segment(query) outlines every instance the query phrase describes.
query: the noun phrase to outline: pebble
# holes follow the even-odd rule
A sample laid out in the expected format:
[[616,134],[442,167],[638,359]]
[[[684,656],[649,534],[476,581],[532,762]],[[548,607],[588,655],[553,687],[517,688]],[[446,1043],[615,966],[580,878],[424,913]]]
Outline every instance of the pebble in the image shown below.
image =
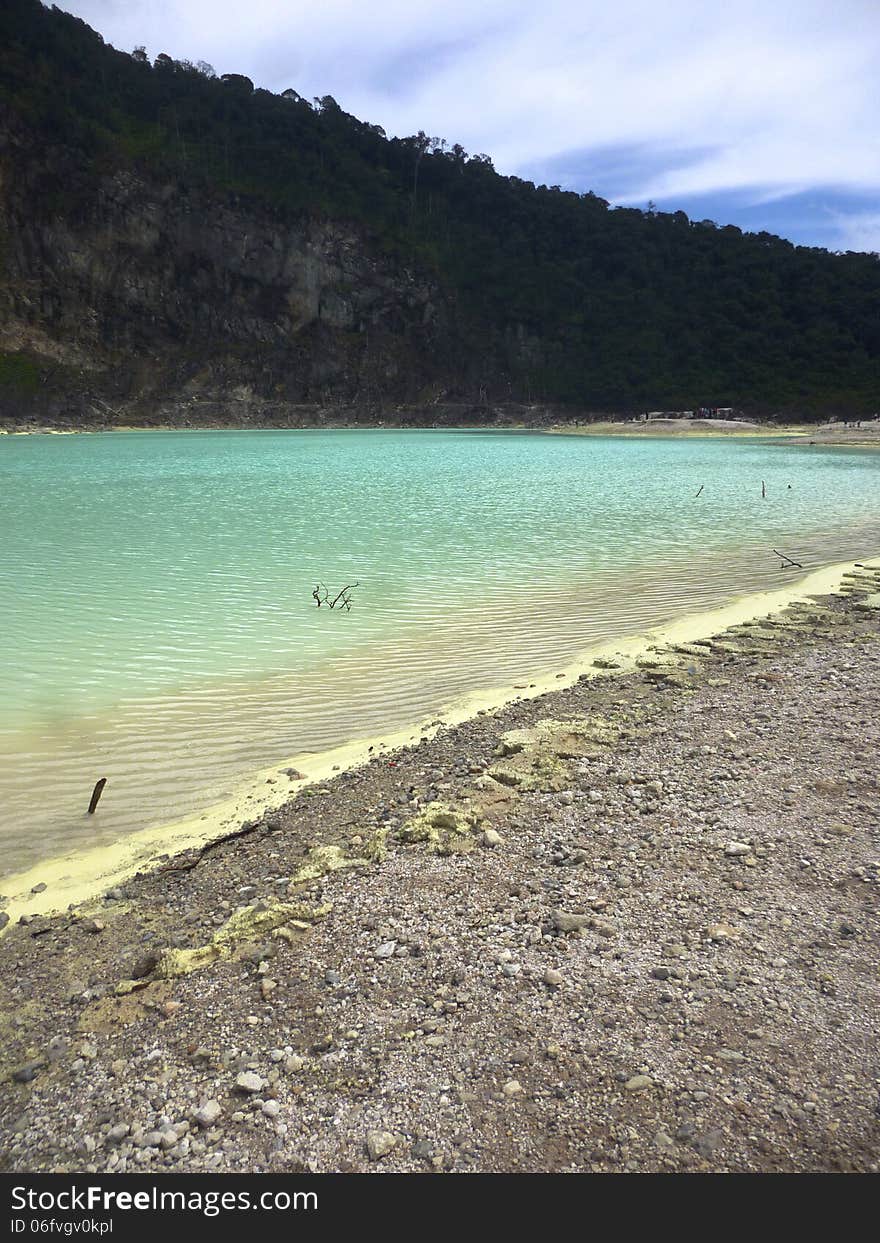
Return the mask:
[[389,1132],[381,1130],[370,1130],[366,1136],[366,1146],[369,1157],[373,1161],[378,1161],[392,1151],[397,1141],[395,1135]]
[[264,1081],[260,1076],[253,1072],[248,1071],[240,1073],[236,1078],[235,1083],[236,1090],[250,1094],[260,1092],[264,1086]]
[[210,1099],[196,1111],[194,1117],[197,1124],[201,1127],[206,1129],[212,1127],[217,1121],[222,1114],[222,1108],[218,1101],[214,1099]]
[[588,927],[591,921],[591,917],[583,914],[572,913],[561,910],[555,910],[552,916],[553,924],[559,932],[565,933],[583,930]]

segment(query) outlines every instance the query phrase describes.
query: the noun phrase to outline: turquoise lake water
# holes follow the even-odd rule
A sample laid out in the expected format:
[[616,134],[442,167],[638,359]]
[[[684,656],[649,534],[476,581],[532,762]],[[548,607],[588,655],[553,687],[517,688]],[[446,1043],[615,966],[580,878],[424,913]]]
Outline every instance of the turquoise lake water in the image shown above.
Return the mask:
[[[0,874],[53,854],[177,818],[224,796],[240,779],[283,758],[420,721],[464,693],[560,669],[587,645],[787,582],[770,550],[778,547],[810,568],[880,553],[880,454],[846,449],[771,446],[759,441],[663,440],[505,433],[360,431],[141,433],[0,438]],[[334,591],[357,580],[350,611],[317,609],[310,593],[320,580]],[[84,806],[98,774],[110,779],[98,817],[84,818]]]

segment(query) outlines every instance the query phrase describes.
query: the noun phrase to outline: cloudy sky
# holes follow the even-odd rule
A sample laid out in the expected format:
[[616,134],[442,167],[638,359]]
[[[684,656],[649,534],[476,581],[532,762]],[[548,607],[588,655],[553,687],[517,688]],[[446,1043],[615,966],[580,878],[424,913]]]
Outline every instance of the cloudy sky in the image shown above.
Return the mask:
[[613,202],[685,211],[692,217],[776,232],[796,242],[838,249],[880,250],[880,0],[514,0],[147,0],[60,0],[60,6],[80,16],[118,48],[210,62],[218,72],[242,72],[273,92],[292,87],[308,98],[331,94],[344,109],[399,136],[423,130],[492,157],[498,171],[581,191],[589,189]]

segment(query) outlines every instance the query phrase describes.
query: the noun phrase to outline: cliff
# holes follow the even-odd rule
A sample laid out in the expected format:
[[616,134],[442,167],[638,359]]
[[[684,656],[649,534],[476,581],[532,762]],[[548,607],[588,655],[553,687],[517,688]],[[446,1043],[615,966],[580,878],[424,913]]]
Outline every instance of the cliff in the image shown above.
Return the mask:
[[8,0],[0,9],[0,420],[66,424],[298,424],[322,420],[517,421],[551,408],[555,415],[721,406],[755,414],[807,418],[871,414],[880,404],[880,263],[876,255],[831,253],[673,213],[612,208],[603,199],[497,175],[489,158],[422,134],[400,139],[345,113],[330,96],[309,103],[292,90],[276,96],[237,74],[218,79],[208,66],[114,50],[80,20],[33,0]]
[[123,423],[300,422],[317,406],[374,409],[396,403],[428,404],[447,394],[457,350],[454,312],[434,282],[382,254],[356,227],[327,221],[288,223],[258,203],[190,187],[178,180],[157,181],[118,168],[96,177],[68,150],[51,146],[36,154],[32,138],[7,117],[0,131],[0,349],[5,355],[7,382],[0,390],[0,416],[77,423]]

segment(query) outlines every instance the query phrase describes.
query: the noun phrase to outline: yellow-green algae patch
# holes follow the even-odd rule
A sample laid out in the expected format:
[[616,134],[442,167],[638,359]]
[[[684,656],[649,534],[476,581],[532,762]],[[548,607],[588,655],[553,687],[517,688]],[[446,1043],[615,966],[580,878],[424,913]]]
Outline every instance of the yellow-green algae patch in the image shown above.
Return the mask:
[[455,808],[441,801],[434,801],[398,829],[397,835],[400,841],[406,844],[424,843],[433,853],[442,854],[462,853],[473,848],[476,835],[482,825],[482,818],[477,810],[466,806]]
[[511,786],[521,791],[553,792],[565,789],[570,783],[570,776],[565,763],[556,757],[548,754],[535,754],[524,752],[494,766],[489,770],[492,777],[502,784]]
[[[207,944],[189,949],[167,949],[162,952],[153,973],[154,978],[167,979],[176,978],[204,968],[218,961],[232,960],[241,946],[284,928],[299,931],[306,931],[312,923],[325,916],[333,908],[331,903],[312,908],[306,904],[277,902],[267,906],[251,906],[240,909],[227,920]],[[116,994],[121,995],[145,986],[143,981],[125,980],[116,986]]]
[[562,721],[547,719],[523,729],[513,729],[504,734],[496,750],[498,761],[489,770],[489,776],[501,784],[524,792],[534,790],[549,793],[566,788],[571,782],[566,760],[586,759],[602,754],[617,743],[624,733],[631,735],[632,731],[605,717],[595,716]]
[[880,592],[867,595],[861,600],[856,603],[855,607],[859,609],[868,610],[873,610],[880,609]]
[[[159,979],[171,979],[203,968],[215,962],[234,958],[239,948],[269,934],[278,935],[305,931],[317,919],[321,918],[332,909],[330,904],[314,907],[294,902],[277,902],[266,905],[261,903],[239,909],[222,925],[207,944],[189,949],[167,949],[162,952],[152,975]],[[310,849],[303,864],[289,879],[289,888],[294,889],[341,870],[368,867],[385,856],[387,830],[379,830],[362,843],[362,853],[353,857],[337,845],[317,846]],[[122,995],[144,986],[142,982],[127,980],[117,986],[116,993]]]
[[545,719],[530,727],[514,729],[503,734],[496,753],[502,758],[538,749],[544,749],[561,758],[576,758],[615,745],[620,736],[620,726],[607,718],[598,716],[582,717],[567,720]]
[[379,830],[364,841],[359,848],[360,854],[351,856],[341,847],[335,845],[317,846],[309,849],[304,863],[289,879],[289,887],[295,887],[315,880],[334,872],[351,868],[365,867],[384,858],[387,830]]

